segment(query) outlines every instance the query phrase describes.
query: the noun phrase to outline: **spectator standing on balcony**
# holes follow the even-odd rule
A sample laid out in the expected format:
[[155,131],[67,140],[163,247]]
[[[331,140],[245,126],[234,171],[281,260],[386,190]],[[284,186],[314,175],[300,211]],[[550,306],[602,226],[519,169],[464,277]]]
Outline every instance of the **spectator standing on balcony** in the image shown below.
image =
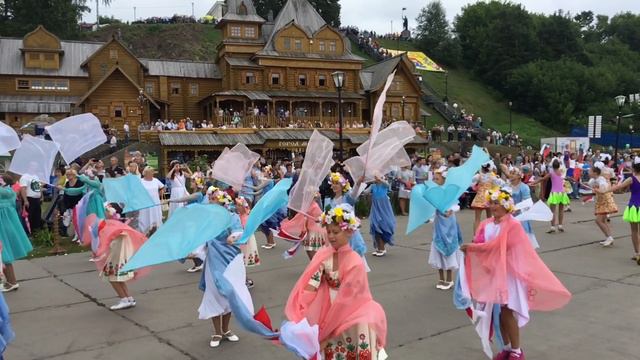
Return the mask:
[[186,125],[186,130],[188,131],[192,131],[194,129],[193,125],[193,121],[189,118],[187,116]]
[[186,123],[184,119],[180,119],[180,121],[179,121],[177,130],[182,131],[186,130]]
[[128,122],[125,122],[124,126],[123,126],[125,138],[125,144],[128,144],[130,139],[130,128]]
[[110,151],[112,153],[116,151],[117,147],[117,139],[115,133],[111,132],[111,137],[109,141]]

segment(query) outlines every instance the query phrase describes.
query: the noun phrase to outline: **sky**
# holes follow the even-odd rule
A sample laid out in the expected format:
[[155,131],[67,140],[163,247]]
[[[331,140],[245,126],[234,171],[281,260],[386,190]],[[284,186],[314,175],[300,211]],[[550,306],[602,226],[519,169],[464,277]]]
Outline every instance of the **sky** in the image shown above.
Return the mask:
[[[361,29],[373,30],[379,33],[399,32],[402,22],[402,7],[407,8],[404,14],[408,17],[410,30],[416,26],[415,20],[421,8],[427,4],[429,0],[341,0],[342,10],[342,24],[356,26]],[[134,6],[137,19],[155,16],[170,16],[177,14],[191,15],[193,6],[193,12],[196,18],[202,17],[216,1],[212,0],[112,0],[112,4],[108,7],[100,6],[100,14],[115,17],[125,21],[132,21],[134,17]],[[541,0],[513,0],[522,4],[531,12],[551,14],[560,8],[573,14],[586,10],[591,10],[595,13],[612,16],[618,13],[629,11],[640,14],[640,0]],[[476,0],[442,0],[450,22],[460,12],[463,6],[476,2]],[[87,0],[93,12],[85,15],[83,20],[87,22],[95,22],[95,12],[96,0]]]

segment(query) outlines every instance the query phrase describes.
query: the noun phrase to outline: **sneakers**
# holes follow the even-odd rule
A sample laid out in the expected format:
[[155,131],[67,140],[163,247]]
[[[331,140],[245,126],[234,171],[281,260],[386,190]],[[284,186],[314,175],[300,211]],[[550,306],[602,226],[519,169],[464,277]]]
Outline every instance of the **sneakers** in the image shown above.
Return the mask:
[[545,233],[549,234],[556,233],[556,228],[555,226],[551,226],[549,230]]
[[558,229],[560,232],[564,232],[565,231],[562,225],[558,225]]
[[117,304],[110,306],[110,310],[114,311],[121,310],[133,307],[136,305],[135,299],[134,301],[133,298],[122,298]]
[[437,289],[443,290],[447,290],[451,289],[454,285],[454,282],[449,282],[441,280],[440,280],[436,286]]
[[510,350],[502,350],[501,352],[496,355],[493,359],[494,360],[509,360]]
[[261,248],[268,250],[270,250],[276,247],[276,243],[272,243],[274,244],[266,244],[261,246]]
[[12,284],[5,282],[0,290],[2,292],[8,292],[15,291],[19,289],[19,285],[18,283]]
[[520,353],[517,353],[513,351],[511,351],[508,357],[504,359],[509,360],[525,360],[525,356],[523,351],[520,351]]
[[202,270],[204,264],[200,264],[202,265],[194,266],[186,270],[188,271],[186,272],[193,273],[198,272]]
[[603,241],[600,242],[600,246],[601,245],[604,247],[608,247],[614,244],[614,238],[610,236],[608,238]]
[[378,257],[382,257],[386,255],[387,251],[386,249],[384,250],[376,250],[376,251],[372,253],[372,255]]
[[247,288],[250,289],[252,289],[254,287],[254,283],[253,280],[249,279],[247,279],[245,283]]
[[215,348],[219,347],[222,340],[224,339],[230,342],[237,342],[240,340],[239,337],[230,331],[229,331],[223,335],[215,335],[211,336],[211,339],[209,345],[211,348]]

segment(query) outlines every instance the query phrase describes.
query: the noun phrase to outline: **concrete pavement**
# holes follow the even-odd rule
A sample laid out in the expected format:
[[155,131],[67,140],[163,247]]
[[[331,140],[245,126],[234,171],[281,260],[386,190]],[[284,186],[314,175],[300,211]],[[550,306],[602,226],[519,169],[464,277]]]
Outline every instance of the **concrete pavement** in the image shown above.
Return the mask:
[[[197,286],[200,274],[187,274],[185,265],[176,263],[159,266],[148,276],[130,287],[139,305],[135,308],[118,312],[109,311],[108,306],[118,301],[108,283],[99,281],[94,264],[89,261],[87,253],[16,262],[16,270],[21,287],[17,292],[6,294],[17,338],[8,348],[5,358],[11,360],[34,359],[77,360],[94,359],[221,359],[296,359],[289,352],[236,328],[240,343],[224,343],[217,350],[207,347],[212,323],[198,320],[196,311],[202,296]],[[612,248],[603,249],[596,243],[604,238],[593,221],[593,205],[574,202],[572,212],[566,214],[564,234],[545,235],[548,224],[535,223],[534,227],[541,246],[541,257],[574,295],[568,307],[552,313],[532,313],[532,321],[523,331],[523,345],[528,359],[598,359],[619,360],[639,359],[638,338],[640,331],[640,267],[631,261],[632,251],[629,228],[619,216],[612,218],[616,243]],[[441,359],[454,360],[485,359],[478,339],[465,314],[453,307],[450,293],[435,289],[437,274],[427,263],[432,228],[429,224],[410,236],[405,236],[406,217],[398,217],[397,244],[384,258],[367,257],[372,270],[369,276],[374,297],[386,310],[389,326],[387,351],[392,359]],[[248,271],[257,285],[252,291],[256,308],[265,304],[276,325],[283,319],[282,310],[290,290],[307,262],[304,253],[287,262],[280,257],[287,244],[281,243],[273,250],[260,252],[264,264]],[[467,242],[470,238],[474,213],[466,209],[458,217]],[[629,195],[617,195],[616,199],[621,211]],[[368,223],[363,221],[363,233],[368,241]],[[263,243],[263,236],[258,234],[258,242]]]

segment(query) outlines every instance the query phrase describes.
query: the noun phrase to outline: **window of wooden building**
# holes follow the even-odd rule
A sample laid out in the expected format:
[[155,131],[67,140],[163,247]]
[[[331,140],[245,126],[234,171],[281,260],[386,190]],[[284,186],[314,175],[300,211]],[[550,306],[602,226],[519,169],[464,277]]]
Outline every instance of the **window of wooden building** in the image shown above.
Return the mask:
[[318,86],[321,87],[326,87],[327,85],[327,79],[326,75],[322,74],[320,75],[318,75]]
[[123,116],[123,107],[121,106],[114,106],[114,115],[112,115],[116,118],[122,118]]
[[31,80],[31,90],[43,90],[43,82],[40,80]]
[[329,52],[336,52],[336,41],[330,41],[329,44]]
[[34,61],[39,61],[40,59],[40,53],[29,53],[29,60]]
[[245,75],[245,84],[256,84],[256,77],[254,72],[246,72]]
[[30,88],[30,84],[29,80],[22,80],[18,79],[17,82],[17,90],[29,90]]
[[171,95],[180,95],[181,91],[181,84],[178,82],[172,82],[171,85]]
[[55,59],[55,54],[51,53],[45,53],[44,56],[44,60],[47,61],[54,61]]
[[199,94],[199,84],[197,83],[191,83],[190,86],[190,96],[198,96]]
[[110,59],[113,60],[117,60],[118,58],[118,50],[116,49],[111,49],[109,53],[110,55]]
[[230,30],[231,32],[231,37],[240,37],[242,36],[241,27],[239,26],[231,26]]
[[56,80],[56,91],[69,91],[69,80],[63,79],[65,80]]
[[295,50],[298,51],[302,51],[302,40],[296,38],[294,41],[295,46]]
[[150,95],[153,95],[154,93],[154,83],[152,82],[146,82],[145,85],[145,92]]
[[44,90],[55,90],[56,88],[56,84],[55,80],[45,80],[44,83]]
[[307,78],[306,74],[299,74],[298,77],[298,85],[301,86],[307,86]]
[[284,37],[283,41],[284,49],[287,50],[291,50],[291,41],[292,39],[288,37]]
[[325,42],[326,41],[319,41],[319,51],[323,52],[326,51]]
[[271,85],[280,85],[280,73],[272,73],[271,76]]
[[255,38],[256,36],[256,31],[255,27],[251,26],[248,26],[244,28],[244,33],[246,38]]

